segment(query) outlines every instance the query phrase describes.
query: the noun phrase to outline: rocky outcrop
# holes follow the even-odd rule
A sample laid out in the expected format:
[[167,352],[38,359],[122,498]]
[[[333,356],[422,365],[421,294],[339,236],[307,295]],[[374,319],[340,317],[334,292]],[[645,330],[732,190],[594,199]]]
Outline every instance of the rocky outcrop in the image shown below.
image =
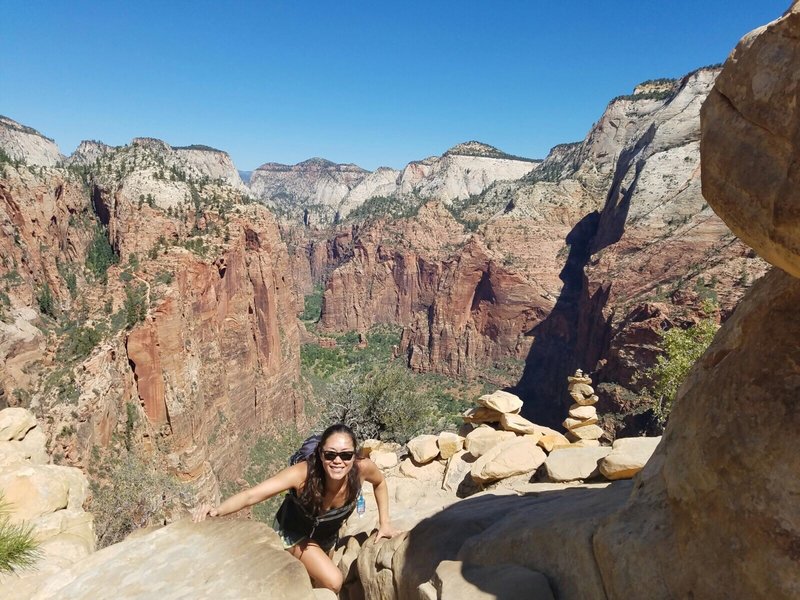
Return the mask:
[[6,165],[0,185],[1,250],[0,367],[3,405],[25,405],[48,417],[46,428],[55,460],[88,469],[101,456],[132,451],[189,484],[188,493],[214,498],[222,481],[239,479],[250,448],[243,440],[283,423],[299,423],[303,420],[302,400],[295,391],[299,378],[299,335],[289,258],[274,220],[265,208],[251,203],[214,168],[220,153],[205,149],[174,150],[159,140],[140,138],[120,149],[85,143],[79,160],[69,168],[37,171]]
[[[764,597],[793,599],[800,590],[797,568],[800,515],[795,499],[800,492],[796,477],[800,464],[790,442],[775,433],[776,422],[788,430],[798,426],[796,406],[800,325],[795,307],[800,300],[800,279],[775,268],[749,291],[729,320],[724,323],[710,348],[693,368],[678,395],[664,438],[623,511],[609,519],[595,537],[594,544],[608,596],[632,598],[717,597],[739,598]],[[755,249],[780,265],[792,266],[791,253],[800,241],[797,229],[788,237],[775,217],[774,190],[791,183],[792,172],[783,170],[777,180],[761,187],[760,172],[751,184],[732,174],[733,186],[713,174],[738,172],[745,165],[763,165],[768,174],[774,171],[775,147],[762,144],[768,129],[752,125],[782,119],[781,132],[797,131],[797,111],[786,111],[784,87],[799,67],[798,36],[800,9],[796,4],[780,19],[744,38],[726,65],[720,80],[724,98],[717,96],[703,113],[703,163],[709,163],[712,176],[703,183],[708,199],[755,244]],[[736,113],[731,107],[747,107],[754,92],[762,101],[759,114]],[[798,147],[778,144],[781,152],[788,153],[790,163],[798,161]],[[766,70],[751,68],[767,56],[772,57]],[[741,214],[749,214],[748,225],[736,224]],[[735,445],[721,441],[739,439]],[[796,98],[796,86],[789,97]]]
[[[156,138],[139,137],[132,140],[129,145],[114,147],[95,141],[82,141],[76,150],[65,162],[69,165],[87,167],[95,177],[107,181],[123,179],[132,197],[159,198],[159,205],[166,208],[192,198],[190,184],[198,185],[213,182],[226,185],[239,194],[247,191],[232,160],[226,152],[202,145],[195,145],[183,147],[173,147]],[[166,193],[169,187],[173,188],[171,194]]]
[[[446,204],[481,193],[494,182],[502,180],[515,180],[531,172],[539,161],[508,155],[491,146],[477,142],[468,142],[452,148],[439,157],[432,157],[410,163],[400,172],[383,166],[372,173],[352,164],[336,164],[320,158],[311,159],[292,166],[267,162],[252,173],[249,186],[254,195],[294,222],[309,226],[327,225],[349,217],[353,211],[372,199],[383,199],[387,204],[402,205],[411,210],[423,201],[435,199]],[[387,207],[370,207],[353,218],[360,221],[367,217],[379,216]]]
[[[734,51],[703,108],[703,194],[734,232],[768,261],[796,277],[800,276],[800,245],[797,234],[800,223],[800,173],[797,162],[800,141],[800,125],[795,110],[784,110],[783,107],[793,107],[800,92],[800,84],[795,77],[788,76],[800,61],[800,49],[796,41],[800,18],[796,5],[780,24],[769,26],[768,35],[756,30],[744,38]],[[731,171],[730,164],[743,165]]]
[[[545,413],[544,424],[554,425],[557,413],[551,399],[565,397],[564,378],[577,367],[589,371],[598,386],[601,411],[618,415],[637,411],[635,399],[632,406],[619,399],[637,393],[650,382],[640,375],[656,361],[661,331],[677,325],[687,326],[705,315],[703,303],[710,298],[719,304],[718,318],[727,316],[753,280],[764,274],[765,268],[708,208],[700,193],[699,142],[699,110],[719,71],[710,67],[691,73],[659,93],[643,92],[614,100],[582,145],[559,150],[559,157],[542,176],[562,176],[572,166],[573,172],[559,184],[575,179],[588,190],[602,191],[604,198],[596,216],[588,215],[566,235],[568,254],[560,275],[563,281],[554,310],[534,332],[535,338],[518,390],[529,398],[531,408]],[[613,433],[621,424],[610,419],[602,425]],[[564,328],[564,321],[574,323],[573,328]],[[554,184],[536,181],[533,186]],[[643,421],[632,429],[643,429]]]
[[[288,211],[295,217],[300,216],[304,224],[333,222],[348,194],[369,176],[369,172],[353,164],[337,164],[321,158],[313,158],[292,166],[275,163],[265,163],[252,172],[249,185],[250,189],[254,195],[269,205]],[[373,184],[376,190],[382,190],[387,172],[383,171],[362,186],[358,193],[359,197],[377,195],[371,193]],[[392,173],[388,173],[390,181]]]
[[0,267],[0,406],[17,406],[28,396],[42,375],[36,364],[52,364],[52,345],[48,349],[48,337],[43,330],[40,315],[43,305],[55,316],[76,307],[78,285],[85,282],[82,265],[94,233],[87,224],[92,222],[93,214],[85,184],[73,174],[60,169],[45,169],[37,175],[24,166],[16,167],[5,165],[0,178],[0,254],[3,258]]
[[104,549],[51,577],[36,582],[10,588],[4,597],[10,600],[44,600],[62,598],[85,599],[107,597],[112,588],[114,598],[127,599],[154,597],[174,599],[190,597],[217,598],[259,598],[277,600],[313,600],[317,597],[303,565],[284,551],[276,533],[266,525],[244,521],[212,520],[197,524],[184,520],[163,528],[130,538],[124,542]]
[[446,204],[480,194],[496,181],[513,180],[519,179],[532,171],[539,162],[508,155],[491,146],[477,142],[468,142],[453,147],[440,157],[431,157],[420,161],[409,163],[403,170],[398,182],[400,194],[412,194],[424,199],[437,199]]
[[7,117],[0,115],[0,150],[13,160],[20,161],[30,165],[54,166],[60,163],[64,158],[55,142],[51,139],[44,136],[33,128],[21,124]]
[[49,457],[46,452],[46,436],[32,414],[23,408],[8,408],[0,411],[0,491],[11,523],[29,526],[38,544],[38,555],[31,569],[19,570],[12,574],[0,574],[0,594],[5,598],[25,598],[35,583],[89,556],[96,549],[92,515],[82,510],[88,491],[88,482],[84,474],[75,468],[48,464]]

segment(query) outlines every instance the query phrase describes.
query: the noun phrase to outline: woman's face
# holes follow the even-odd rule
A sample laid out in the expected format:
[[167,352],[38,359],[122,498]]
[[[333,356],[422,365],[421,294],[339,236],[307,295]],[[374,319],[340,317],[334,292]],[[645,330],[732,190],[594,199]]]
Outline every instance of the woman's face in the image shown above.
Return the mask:
[[[335,433],[330,436],[321,444],[320,453],[323,466],[327,477],[336,480],[340,480],[346,477],[349,472],[352,468],[355,458],[355,450],[353,442],[350,436],[345,433]],[[340,454],[345,453],[344,457]]]

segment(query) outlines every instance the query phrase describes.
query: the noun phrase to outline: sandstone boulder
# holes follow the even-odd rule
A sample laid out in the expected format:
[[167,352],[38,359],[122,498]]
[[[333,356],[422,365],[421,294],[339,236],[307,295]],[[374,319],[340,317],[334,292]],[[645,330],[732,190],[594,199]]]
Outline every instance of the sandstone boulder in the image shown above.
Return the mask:
[[464,438],[454,433],[445,431],[439,434],[437,442],[439,453],[442,459],[448,459],[463,449],[464,442]]
[[544,468],[549,481],[562,482],[588,479],[599,475],[598,462],[610,453],[611,447],[560,448],[554,450],[548,455],[544,464]]
[[593,405],[582,406],[583,405],[575,404],[571,405],[568,413],[569,417],[579,420],[597,419],[597,408]]
[[575,442],[582,440],[598,440],[605,432],[598,426],[594,424],[577,427],[567,432],[566,436],[570,441]]
[[556,446],[568,446],[571,442],[562,434],[554,431],[542,436],[536,443],[547,452],[551,452]]
[[610,480],[625,479],[631,478],[643,469],[645,465],[652,455],[661,440],[661,436],[653,437],[619,438],[613,442],[611,452],[602,459],[599,464],[599,469],[603,476]]
[[76,468],[51,465],[31,465],[9,468],[0,472],[0,488],[13,511],[10,516],[13,521],[29,520],[67,508],[80,510],[87,496],[88,483],[82,472]]
[[276,533],[264,524],[241,520],[211,519],[195,525],[187,519],[138,537],[108,547],[43,581],[33,590],[28,589],[25,596],[18,595],[12,585],[3,590],[5,599],[25,598],[40,600],[69,598],[77,600],[112,597],[122,600],[147,597],[168,599],[189,598],[259,598],[279,600],[315,600],[308,574],[302,564],[284,551]]
[[482,484],[512,476],[533,472],[544,462],[547,456],[541,448],[537,446],[535,441],[529,437],[523,436],[495,446],[482,455],[478,459],[472,466],[470,472],[473,479],[477,483]]
[[410,440],[407,444],[408,449],[411,455],[416,462],[422,464],[428,463],[434,459],[439,455],[438,438],[434,435],[420,435]]
[[585,419],[567,418],[562,424],[567,430],[572,431],[578,428],[583,427],[594,424],[598,422],[598,418],[595,413],[596,416]]
[[517,396],[511,393],[500,390],[498,390],[490,394],[482,395],[478,400],[478,404],[485,407],[504,413],[519,413],[523,405],[522,400]]
[[791,438],[776,433],[800,428],[797,393],[800,328],[797,309],[800,304],[800,281],[775,268],[753,286],[729,319],[722,325],[710,347],[690,371],[676,398],[661,444],[635,481],[638,487],[625,508],[599,529],[594,539],[597,561],[610,598],[646,597],[655,600],[690,597],[744,599],[755,598],[796,598],[800,587],[797,542],[800,538],[800,477],[800,457]]
[[785,17],[744,37],[731,55],[702,108],[701,119],[702,192],[707,201],[733,232],[768,261],[796,277],[800,277],[800,172],[797,168],[797,158],[800,154],[800,121],[794,108],[800,93],[800,85],[795,75],[800,61],[800,45],[797,41],[800,17],[800,6],[795,2]]
[[378,467],[385,470],[394,467],[398,464],[399,460],[396,453],[393,451],[373,450],[370,454],[370,458]]
[[473,493],[479,489],[473,480],[470,474],[471,467],[477,459],[470,453],[466,451],[459,451],[448,460],[442,482],[442,489],[455,494],[460,497],[464,497]]
[[0,411],[0,442],[11,440],[22,440],[28,431],[37,425],[36,419],[31,412],[26,409],[18,407],[6,408]]
[[601,445],[600,441],[595,439],[595,440],[588,439],[586,440],[578,440],[578,441],[565,444],[556,444],[552,449],[567,448],[572,448],[595,447],[600,447]]
[[439,461],[433,461],[423,464],[417,463],[410,458],[407,458],[400,462],[400,471],[404,476],[426,481],[441,482],[446,467]]
[[539,430],[535,424],[521,416],[517,414],[509,413],[503,413],[500,419],[500,425],[504,430],[514,432],[520,434],[538,434]]
[[471,432],[466,436],[464,446],[473,456],[478,457],[482,455],[495,446],[505,441],[515,438],[517,436],[513,432],[501,431],[496,430],[490,427],[478,427]]
[[496,423],[500,422],[503,413],[492,408],[488,408],[484,406],[479,406],[468,409],[462,413],[462,417],[466,423],[473,423],[477,424],[484,423]]

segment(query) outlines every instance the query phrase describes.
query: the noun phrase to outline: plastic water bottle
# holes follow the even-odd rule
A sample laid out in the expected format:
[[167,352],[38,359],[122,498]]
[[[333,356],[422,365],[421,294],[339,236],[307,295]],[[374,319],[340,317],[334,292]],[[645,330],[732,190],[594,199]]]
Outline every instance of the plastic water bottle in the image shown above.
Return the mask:
[[357,498],[356,505],[356,511],[359,518],[363,518],[366,510],[365,500],[362,493],[360,492]]

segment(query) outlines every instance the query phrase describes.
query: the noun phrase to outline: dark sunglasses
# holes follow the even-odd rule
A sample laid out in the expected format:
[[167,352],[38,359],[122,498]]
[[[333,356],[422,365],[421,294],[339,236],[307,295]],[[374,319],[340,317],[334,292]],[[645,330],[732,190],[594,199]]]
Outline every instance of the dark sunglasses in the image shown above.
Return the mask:
[[327,450],[323,450],[321,453],[323,457],[326,461],[331,462],[335,460],[337,456],[341,458],[345,463],[352,460],[356,452],[352,451],[345,451],[339,452]]

